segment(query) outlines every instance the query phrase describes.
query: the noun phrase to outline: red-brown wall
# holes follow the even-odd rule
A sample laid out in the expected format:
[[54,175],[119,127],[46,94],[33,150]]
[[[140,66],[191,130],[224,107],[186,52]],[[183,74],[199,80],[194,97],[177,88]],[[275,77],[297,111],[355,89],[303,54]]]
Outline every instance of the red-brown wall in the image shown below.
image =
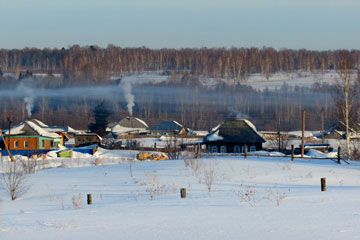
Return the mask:
[[[30,149],[38,149],[38,138],[34,137],[15,137],[15,136],[10,138],[10,149],[16,149],[23,150]],[[28,141],[28,146],[26,149],[24,146],[24,142],[27,141]],[[16,148],[15,147],[15,141],[18,141],[18,147]],[[6,143],[8,143],[8,139],[6,136],[5,138]]]

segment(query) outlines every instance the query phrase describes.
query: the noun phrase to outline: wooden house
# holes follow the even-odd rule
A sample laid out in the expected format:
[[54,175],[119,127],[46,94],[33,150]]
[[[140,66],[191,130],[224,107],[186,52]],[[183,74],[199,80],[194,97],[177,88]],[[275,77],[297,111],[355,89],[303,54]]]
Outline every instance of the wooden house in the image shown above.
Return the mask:
[[[332,125],[326,130],[323,132],[325,138],[338,139],[346,139],[346,124],[340,120]],[[355,139],[359,139],[360,137],[360,124],[358,123],[354,123],[356,124],[351,124],[351,126],[349,128],[349,137]]]
[[55,133],[61,136],[61,145],[64,145],[64,142],[69,140],[70,137],[74,137],[75,134],[79,132],[75,130],[69,126],[49,126],[42,122],[36,119],[31,119],[33,120],[28,120],[30,121],[37,125],[46,131],[51,133]]
[[49,132],[40,127],[32,121],[24,121],[18,125],[4,132],[4,139],[0,143],[0,148],[5,149],[5,146],[4,142],[5,140],[11,150],[43,150],[56,149],[61,143],[61,136],[55,133]]
[[221,124],[212,130],[203,140],[202,144],[205,144],[207,149],[211,152],[216,153],[243,153],[245,150],[245,146],[247,146],[247,152],[262,150],[262,145],[265,141],[262,135],[257,131],[255,127],[250,121],[246,120],[233,120],[231,121],[227,121]]
[[87,146],[90,145],[95,144],[99,144],[99,146],[102,142],[102,139],[98,134],[94,133],[78,133],[80,134],[75,134],[75,147]]
[[149,129],[151,135],[159,136],[168,135],[187,135],[189,132],[189,130],[184,127],[179,123],[175,121],[165,121],[158,123],[158,124],[151,127]]
[[130,136],[147,134],[148,130],[147,131],[148,125],[144,121],[138,118],[134,117],[127,117],[122,119],[122,120],[108,128],[107,131],[111,133],[115,138],[120,138]]

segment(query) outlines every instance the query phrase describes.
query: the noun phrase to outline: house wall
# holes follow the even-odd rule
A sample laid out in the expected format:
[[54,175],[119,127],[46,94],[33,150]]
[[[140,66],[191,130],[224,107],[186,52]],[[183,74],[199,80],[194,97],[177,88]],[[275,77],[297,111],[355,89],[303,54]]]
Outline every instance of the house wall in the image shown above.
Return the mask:
[[56,149],[58,144],[61,142],[61,138],[51,139],[53,138],[41,137],[40,135],[38,145],[39,146],[38,149]]
[[206,144],[207,148],[211,153],[214,145],[215,146],[217,147],[217,152],[220,153],[221,153],[221,147],[224,146],[226,147],[226,153],[237,153],[239,152],[235,152],[236,145],[240,147],[240,153],[245,145],[247,145],[247,151],[250,152],[251,145],[256,147],[256,151],[262,150],[262,143],[250,143],[252,142],[246,143],[231,143],[218,142],[214,142]]
[[[10,149],[26,150],[27,149],[38,149],[38,138],[37,136],[31,137],[27,136],[21,137],[23,136],[14,136],[10,138]],[[25,141],[28,141],[28,147],[25,147]],[[8,137],[5,137],[5,140],[7,144],[8,142]],[[15,147],[15,142],[18,142],[18,147]]]
[[97,143],[100,143],[100,141],[97,136],[75,136],[75,145],[76,147],[81,146],[89,145]]

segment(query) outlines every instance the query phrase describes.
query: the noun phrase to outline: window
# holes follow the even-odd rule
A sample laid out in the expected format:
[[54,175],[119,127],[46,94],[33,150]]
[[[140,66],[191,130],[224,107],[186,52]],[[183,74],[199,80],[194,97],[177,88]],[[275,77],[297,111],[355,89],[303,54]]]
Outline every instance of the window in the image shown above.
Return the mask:
[[221,146],[220,149],[221,154],[222,153],[226,153],[227,151],[226,150],[226,146]]
[[45,147],[45,140],[42,140],[42,147]]
[[240,146],[234,146],[234,153],[240,153]]
[[18,141],[14,141],[14,146],[15,148],[19,148],[19,142]]
[[245,146],[242,146],[241,149],[241,153],[245,153]]
[[29,147],[29,143],[26,139],[24,142],[24,148],[28,148]]
[[256,150],[256,146],[250,146],[250,152],[255,152]]
[[211,151],[213,153],[217,153],[218,151],[218,150],[217,146],[212,146]]

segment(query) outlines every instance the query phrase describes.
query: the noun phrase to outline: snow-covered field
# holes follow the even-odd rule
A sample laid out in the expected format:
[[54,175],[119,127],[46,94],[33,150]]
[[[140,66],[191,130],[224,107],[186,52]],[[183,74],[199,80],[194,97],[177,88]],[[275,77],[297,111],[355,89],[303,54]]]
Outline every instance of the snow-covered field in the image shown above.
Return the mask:
[[[323,84],[321,83],[326,83],[330,85],[335,83],[339,78],[339,74],[334,70],[328,70],[323,72],[321,71],[307,72],[301,71],[288,73],[284,72],[278,72],[270,75],[267,80],[262,74],[258,73],[250,74],[246,80],[241,82],[241,84],[247,85],[252,87],[258,90],[265,90],[266,88],[270,90],[280,89],[285,85],[289,87],[296,87],[294,86],[303,87],[310,87],[316,83]],[[201,81],[203,85],[210,86],[214,85],[220,82],[223,82],[229,84],[234,84],[238,82],[237,80],[233,79],[222,79],[206,78],[202,78]]]
[[[167,239],[358,239],[359,235],[360,212],[359,208],[360,196],[360,163],[338,164],[331,160],[297,159],[292,163],[288,158],[274,157],[270,158],[251,156],[246,159],[239,156],[208,156],[192,161],[188,156],[184,159],[153,162],[134,162],[130,164],[128,160],[134,157],[136,152],[116,150],[108,151],[100,149],[94,156],[77,154],[71,159],[49,159],[44,166],[41,159],[38,165],[46,167],[28,175],[26,181],[30,189],[18,199],[11,201],[5,189],[1,188],[0,223],[0,239]],[[320,180],[323,176],[327,178],[327,192],[320,192]],[[179,190],[184,187],[187,189],[188,198],[180,199]],[[86,205],[86,196],[92,193],[93,205]],[[94,166],[96,157],[101,165]]]

